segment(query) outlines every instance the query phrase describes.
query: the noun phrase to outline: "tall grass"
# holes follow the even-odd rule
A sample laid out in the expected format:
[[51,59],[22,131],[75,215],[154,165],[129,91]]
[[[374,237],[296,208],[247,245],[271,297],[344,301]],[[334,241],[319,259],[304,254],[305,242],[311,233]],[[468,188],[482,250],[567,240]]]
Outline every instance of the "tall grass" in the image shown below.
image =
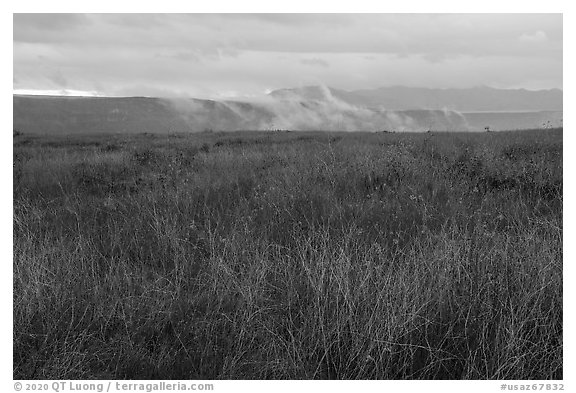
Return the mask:
[[447,134],[202,133],[193,135],[60,138],[16,136],[14,142],[14,379],[169,379],[217,378],[270,379],[562,379],[562,129],[513,133]]

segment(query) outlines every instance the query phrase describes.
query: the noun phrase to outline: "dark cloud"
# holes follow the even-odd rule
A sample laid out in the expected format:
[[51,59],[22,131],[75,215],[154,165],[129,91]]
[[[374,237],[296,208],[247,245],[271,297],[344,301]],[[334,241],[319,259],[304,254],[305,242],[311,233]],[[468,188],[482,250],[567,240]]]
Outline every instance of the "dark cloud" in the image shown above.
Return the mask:
[[38,30],[67,30],[87,23],[89,19],[86,15],[80,14],[58,14],[54,13],[48,14],[37,14],[30,13],[26,14],[14,14],[13,17],[14,27],[19,31],[28,28]]
[[13,14],[13,30],[15,42],[43,42],[52,37],[59,37],[63,34],[70,34],[71,31],[86,26],[90,23],[90,19],[86,15],[80,14]]

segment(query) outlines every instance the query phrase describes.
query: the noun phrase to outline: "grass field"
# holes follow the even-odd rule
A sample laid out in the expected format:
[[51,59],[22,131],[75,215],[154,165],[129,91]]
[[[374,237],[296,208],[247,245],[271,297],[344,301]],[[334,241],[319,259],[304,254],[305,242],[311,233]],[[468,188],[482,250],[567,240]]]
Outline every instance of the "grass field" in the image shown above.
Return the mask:
[[13,378],[17,379],[314,379],[559,379],[563,378],[562,237],[562,129],[499,133],[445,133],[405,134],[260,132],[175,135],[41,136],[14,136]]

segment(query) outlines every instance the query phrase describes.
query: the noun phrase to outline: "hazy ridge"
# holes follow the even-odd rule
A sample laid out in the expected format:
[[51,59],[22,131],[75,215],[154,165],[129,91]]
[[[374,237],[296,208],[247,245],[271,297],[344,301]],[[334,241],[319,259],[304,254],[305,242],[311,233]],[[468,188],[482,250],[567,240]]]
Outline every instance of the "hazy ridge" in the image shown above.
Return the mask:
[[306,86],[301,88],[275,90],[269,94],[276,97],[299,97],[307,99],[318,99],[324,95],[323,89],[328,89],[331,95],[349,104],[366,107],[385,108],[389,110],[406,110],[417,109],[440,110],[446,109],[463,112],[497,112],[508,111],[512,112],[523,111],[563,111],[563,93],[561,89],[538,90],[534,91],[523,89],[497,89],[483,86],[463,89],[435,89],[398,86],[350,91],[314,86]]
[[303,88],[278,90],[258,99],[217,101],[186,98],[34,96],[14,95],[14,129],[22,132],[39,133],[80,133],[199,132],[207,130],[284,130],[307,131],[313,130],[374,131],[481,131],[487,126],[494,130],[503,130],[562,126],[562,91],[557,89],[538,91],[493,89],[489,88],[457,89],[427,89],[396,87],[348,92],[321,86],[312,86]]

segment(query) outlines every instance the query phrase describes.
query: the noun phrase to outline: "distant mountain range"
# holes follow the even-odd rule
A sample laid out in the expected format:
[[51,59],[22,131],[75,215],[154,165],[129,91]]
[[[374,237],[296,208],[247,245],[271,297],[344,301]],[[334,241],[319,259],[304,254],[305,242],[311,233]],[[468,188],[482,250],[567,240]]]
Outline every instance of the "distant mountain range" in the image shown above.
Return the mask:
[[327,89],[331,96],[350,104],[363,107],[390,110],[411,110],[415,109],[438,110],[450,110],[464,112],[503,112],[526,111],[563,111],[563,91],[559,89],[541,90],[534,91],[522,89],[498,89],[487,87],[479,87],[459,89],[440,89],[418,88],[397,86],[363,90],[347,91],[321,86],[308,86],[291,89],[283,89],[272,91],[269,95],[279,98],[321,99],[327,95]]
[[545,126],[559,126],[562,122],[562,90],[529,91],[525,90],[501,90],[489,88],[455,89],[427,89],[395,87],[350,92],[321,86],[311,86],[292,89],[276,90],[261,98],[248,101],[224,101],[135,97],[76,97],[13,95],[13,122],[15,130],[32,133],[80,133],[197,132],[207,130],[274,130],[278,129],[297,130],[396,131],[481,131],[487,126],[494,130],[534,128]]

